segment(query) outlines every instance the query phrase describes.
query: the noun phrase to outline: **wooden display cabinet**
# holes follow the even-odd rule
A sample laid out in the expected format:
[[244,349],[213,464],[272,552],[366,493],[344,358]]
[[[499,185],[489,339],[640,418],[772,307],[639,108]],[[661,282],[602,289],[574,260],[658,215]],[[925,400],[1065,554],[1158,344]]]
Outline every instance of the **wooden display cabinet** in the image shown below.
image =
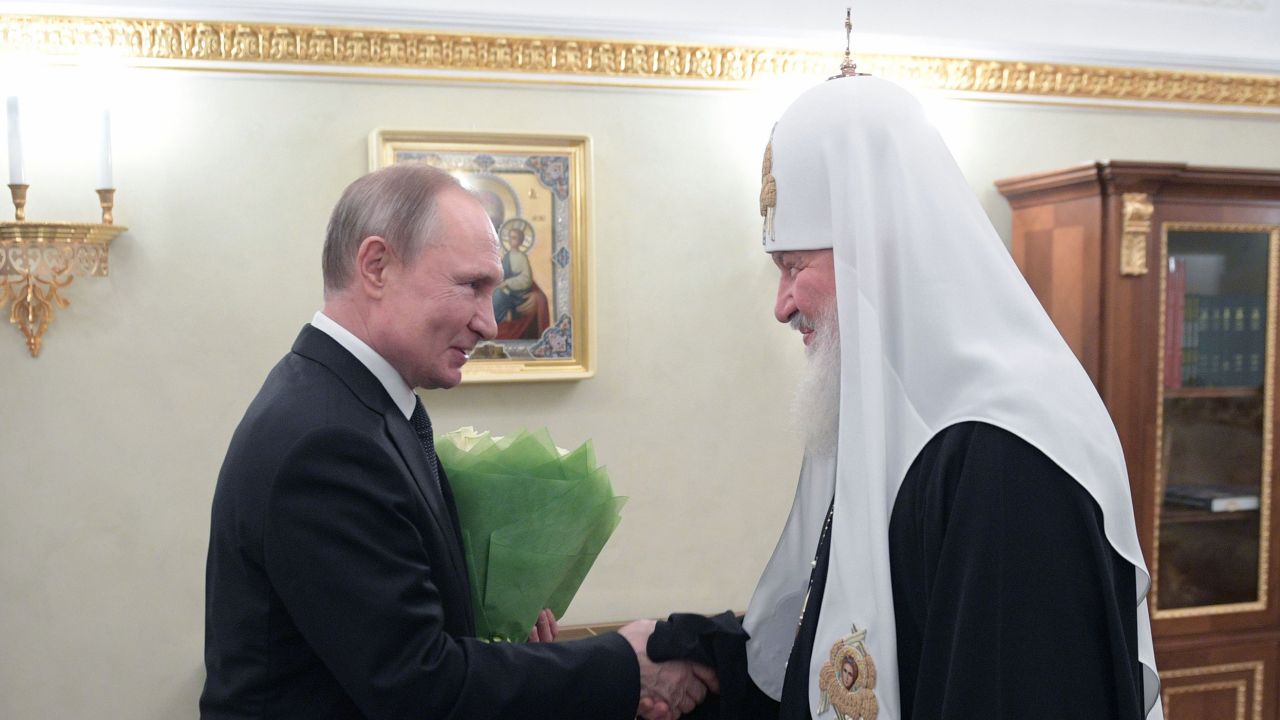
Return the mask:
[[1183,164],[1109,161],[998,181],[997,186],[1013,208],[1011,251],[1019,268],[1098,388],[1116,424],[1127,460],[1139,533],[1153,582],[1149,598],[1167,718],[1238,718],[1252,720],[1276,717],[1280,644],[1280,572],[1275,534],[1277,446],[1276,339],[1280,252],[1280,171],[1196,167]]

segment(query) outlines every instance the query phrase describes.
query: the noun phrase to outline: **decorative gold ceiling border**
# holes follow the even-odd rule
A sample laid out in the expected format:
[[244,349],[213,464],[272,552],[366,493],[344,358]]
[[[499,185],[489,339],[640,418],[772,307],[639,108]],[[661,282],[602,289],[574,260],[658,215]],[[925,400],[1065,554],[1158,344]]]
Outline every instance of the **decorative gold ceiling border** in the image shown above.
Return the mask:
[[[824,77],[836,69],[841,54],[788,49],[620,40],[583,39],[266,23],[32,16],[0,16],[0,50],[63,57],[104,50],[127,60],[209,69],[236,69],[323,74],[416,74],[477,79],[499,76],[509,80],[558,80],[599,84],[721,85],[741,86],[760,79],[783,77]],[[996,96],[1112,101],[1226,107],[1243,110],[1280,111],[1280,75],[1253,75],[897,55],[863,55],[858,59],[861,69],[923,89]]]

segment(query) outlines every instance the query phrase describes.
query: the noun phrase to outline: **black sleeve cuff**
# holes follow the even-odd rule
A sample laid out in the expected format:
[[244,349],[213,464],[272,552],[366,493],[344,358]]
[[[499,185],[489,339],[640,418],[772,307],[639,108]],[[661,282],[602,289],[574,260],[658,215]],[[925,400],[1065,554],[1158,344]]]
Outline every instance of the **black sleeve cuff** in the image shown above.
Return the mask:
[[659,661],[678,659],[695,661],[714,668],[720,680],[720,693],[718,698],[713,697],[690,717],[736,719],[748,717],[748,690],[753,687],[748,675],[746,649],[747,636],[739,617],[727,611],[711,617],[694,614],[672,614],[667,621],[659,621],[648,642],[647,651],[652,660]]

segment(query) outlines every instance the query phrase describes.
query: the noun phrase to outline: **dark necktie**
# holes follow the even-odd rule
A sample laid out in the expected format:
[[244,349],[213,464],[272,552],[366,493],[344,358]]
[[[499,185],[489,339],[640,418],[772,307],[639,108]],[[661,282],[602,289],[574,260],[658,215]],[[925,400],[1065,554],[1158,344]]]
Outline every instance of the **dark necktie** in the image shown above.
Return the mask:
[[426,457],[429,469],[433,476],[439,489],[440,485],[438,461],[435,450],[431,423],[421,399],[415,396],[415,408],[410,418],[410,422],[418,437]]

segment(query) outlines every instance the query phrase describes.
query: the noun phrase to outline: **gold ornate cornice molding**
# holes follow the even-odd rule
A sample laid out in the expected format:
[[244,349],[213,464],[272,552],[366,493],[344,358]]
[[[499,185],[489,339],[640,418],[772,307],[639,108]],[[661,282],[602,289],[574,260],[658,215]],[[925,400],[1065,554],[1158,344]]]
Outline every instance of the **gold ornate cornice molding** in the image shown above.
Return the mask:
[[257,23],[17,16],[1,16],[0,21],[0,49],[59,56],[76,55],[89,48],[109,50],[127,59],[307,66],[321,72],[345,68],[375,70],[441,71],[527,75],[563,75],[602,79],[748,81],[758,77],[818,73],[831,62],[827,54],[781,49],[731,47],[678,43],[594,40],[490,34]]
[[1280,76],[1215,73],[991,60],[936,58],[899,56],[895,57],[878,57],[864,63],[874,73],[920,87],[968,93],[1082,100],[1101,100],[1125,102],[1225,106],[1241,109],[1280,111]]
[[[554,80],[600,84],[656,84],[669,86],[742,85],[755,80],[788,76],[823,78],[840,61],[839,53],[758,47],[365,28],[250,22],[224,22],[36,16],[0,16],[0,50],[68,57],[91,51],[108,51],[134,62],[206,69],[236,69],[321,74],[385,74],[459,77],[463,79]],[[1234,74],[899,55],[863,55],[858,59],[863,70],[921,88],[998,97],[1169,104],[1280,112],[1280,76]]]

